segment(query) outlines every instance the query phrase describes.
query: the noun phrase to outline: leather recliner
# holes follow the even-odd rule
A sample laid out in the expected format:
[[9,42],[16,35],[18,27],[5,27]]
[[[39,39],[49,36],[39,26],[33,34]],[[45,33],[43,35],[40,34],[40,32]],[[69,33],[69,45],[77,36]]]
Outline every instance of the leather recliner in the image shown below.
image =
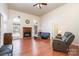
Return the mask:
[[68,52],[69,50],[69,45],[71,44],[75,37],[74,34],[73,34],[70,32],[65,32],[63,36],[62,35],[61,39],[57,39],[57,38],[54,39],[52,44],[53,46],[53,50],[55,50],[63,52]]

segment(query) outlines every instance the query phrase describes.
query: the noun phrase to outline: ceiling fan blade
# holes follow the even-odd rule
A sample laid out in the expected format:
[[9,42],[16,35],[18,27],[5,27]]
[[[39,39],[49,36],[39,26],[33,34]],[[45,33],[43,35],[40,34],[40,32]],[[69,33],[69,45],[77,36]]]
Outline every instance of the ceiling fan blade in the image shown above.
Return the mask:
[[32,5],[34,6],[39,5],[37,4],[39,3]]
[[42,9],[43,5],[47,5],[47,3],[37,3],[32,6],[36,7],[35,6],[41,9]]
[[47,3],[40,3],[43,5],[47,5]]

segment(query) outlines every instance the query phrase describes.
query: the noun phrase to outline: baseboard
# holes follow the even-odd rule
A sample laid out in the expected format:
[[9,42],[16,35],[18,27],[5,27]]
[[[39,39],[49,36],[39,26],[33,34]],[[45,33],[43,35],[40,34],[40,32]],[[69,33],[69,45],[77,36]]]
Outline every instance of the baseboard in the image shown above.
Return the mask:
[[72,45],[77,46],[79,47],[79,44],[73,43],[72,44]]

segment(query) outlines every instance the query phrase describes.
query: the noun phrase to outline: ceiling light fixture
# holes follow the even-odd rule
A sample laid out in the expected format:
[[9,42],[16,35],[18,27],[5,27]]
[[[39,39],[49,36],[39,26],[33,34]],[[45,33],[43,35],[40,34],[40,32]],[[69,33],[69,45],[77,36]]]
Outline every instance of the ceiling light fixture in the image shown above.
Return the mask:
[[33,5],[33,6],[38,8],[41,9],[48,4],[46,3],[37,3]]

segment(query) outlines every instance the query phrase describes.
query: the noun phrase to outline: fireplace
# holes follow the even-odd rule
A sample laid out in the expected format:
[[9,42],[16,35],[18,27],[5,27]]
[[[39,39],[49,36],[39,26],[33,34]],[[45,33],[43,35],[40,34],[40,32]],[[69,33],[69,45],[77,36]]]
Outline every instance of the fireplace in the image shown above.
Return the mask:
[[30,27],[23,27],[23,38],[31,37],[32,35],[32,28]]
[[24,32],[23,36],[26,37],[31,37],[31,32]]

